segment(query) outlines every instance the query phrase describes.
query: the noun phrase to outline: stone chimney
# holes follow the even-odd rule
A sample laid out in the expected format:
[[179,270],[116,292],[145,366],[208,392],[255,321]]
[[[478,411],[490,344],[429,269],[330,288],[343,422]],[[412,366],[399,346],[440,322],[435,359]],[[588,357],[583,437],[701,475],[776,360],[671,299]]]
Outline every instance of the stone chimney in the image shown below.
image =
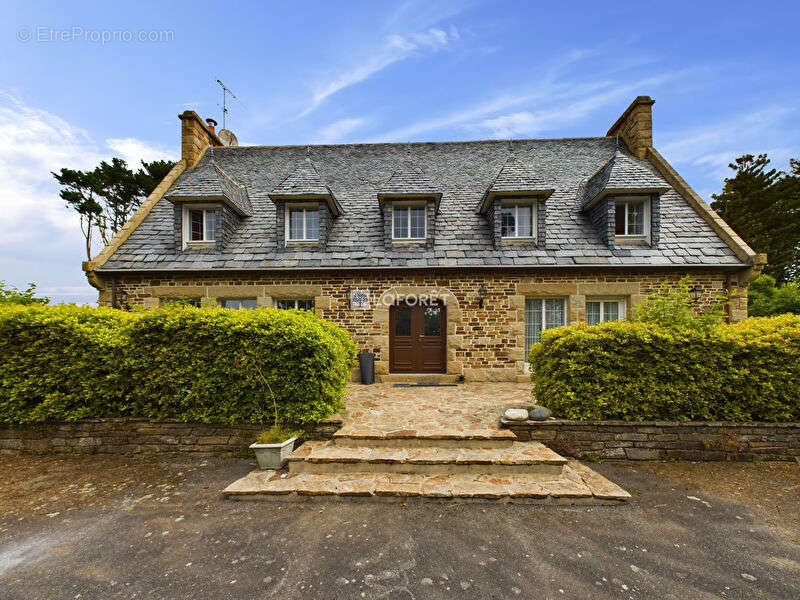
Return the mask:
[[621,137],[635,155],[641,158],[645,158],[647,149],[653,145],[652,130],[652,106],[655,101],[648,96],[638,96],[624,112],[609,130],[606,135],[610,137]]
[[181,149],[182,159],[186,161],[186,167],[191,168],[197,163],[206,148],[213,146],[221,146],[223,145],[212,128],[202,120],[196,112],[188,110],[179,115],[181,122]]

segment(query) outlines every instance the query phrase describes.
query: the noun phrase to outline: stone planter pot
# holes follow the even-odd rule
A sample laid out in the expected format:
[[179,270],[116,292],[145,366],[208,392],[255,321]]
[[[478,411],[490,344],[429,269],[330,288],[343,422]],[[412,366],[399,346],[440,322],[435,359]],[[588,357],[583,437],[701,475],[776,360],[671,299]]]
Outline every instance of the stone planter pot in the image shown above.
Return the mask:
[[268,444],[253,443],[249,447],[254,450],[258,464],[260,469],[280,469],[287,463],[289,454],[293,451],[296,437],[292,437],[285,441],[280,443]]

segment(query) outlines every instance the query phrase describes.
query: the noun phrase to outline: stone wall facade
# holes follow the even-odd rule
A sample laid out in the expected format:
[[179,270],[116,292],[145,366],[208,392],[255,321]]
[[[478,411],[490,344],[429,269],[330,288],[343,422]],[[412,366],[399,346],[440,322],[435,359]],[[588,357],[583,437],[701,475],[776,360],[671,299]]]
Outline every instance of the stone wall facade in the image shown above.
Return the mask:
[[668,459],[707,461],[727,460],[732,461],[759,460],[800,461],[800,423],[664,422],[657,421],[633,423],[617,421],[588,422],[552,420],[543,422],[506,423],[520,440],[541,442],[560,454],[582,458],[590,456],[605,459],[649,460]]
[[[218,424],[186,423],[178,421],[153,421],[141,419],[120,419],[86,420],[70,423],[53,423],[26,425],[11,427],[0,425],[0,454],[48,453],[71,454],[182,453],[188,452],[197,455],[223,455],[243,452],[267,426],[255,424],[226,425]],[[333,433],[341,427],[341,421],[331,420],[315,425],[304,433],[308,439],[330,439]]]
[[[463,376],[466,381],[527,381],[524,369],[525,300],[534,297],[558,297],[566,299],[567,325],[585,321],[585,298],[595,296],[624,298],[628,312],[648,295],[667,285],[673,285],[687,272],[667,269],[594,271],[573,269],[532,270],[433,269],[429,270],[375,270],[351,271],[202,273],[194,274],[167,273],[103,275],[100,305],[111,305],[111,289],[116,285],[117,299],[132,307],[153,307],[170,297],[200,298],[202,306],[212,306],[221,298],[256,298],[259,306],[273,306],[278,298],[314,299],[316,314],[339,325],[348,331],[360,351],[370,351],[376,353],[376,372],[379,377],[389,371],[389,305],[399,296],[428,294],[447,303],[447,375]],[[698,305],[701,309],[724,291],[728,276],[722,271],[698,269],[688,274],[703,289]],[[369,291],[370,307],[364,310],[351,309],[349,300],[352,289]],[[733,288],[738,297],[734,304],[733,319],[746,317],[746,288]],[[482,307],[478,297],[481,286],[486,292]]]

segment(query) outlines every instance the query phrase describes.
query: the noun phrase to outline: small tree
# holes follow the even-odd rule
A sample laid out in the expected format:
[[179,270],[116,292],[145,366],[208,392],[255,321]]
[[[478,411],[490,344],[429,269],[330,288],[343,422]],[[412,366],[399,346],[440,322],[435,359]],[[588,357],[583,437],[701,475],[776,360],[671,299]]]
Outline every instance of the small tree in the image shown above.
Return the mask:
[[715,297],[710,307],[703,311],[696,311],[691,294],[692,280],[687,276],[678,281],[677,287],[668,287],[650,295],[638,306],[634,310],[634,319],[639,321],[653,323],[666,327],[681,328],[689,328],[699,330],[707,330],[713,326],[723,323],[726,315],[723,305],[730,300],[723,296]]
[[21,290],[13,286],[8,286],[4,281],[0,281],[0,305],[9,304],[18,304],[25,305],[40,304],[45,305],[49,304],[50,299],[46,297],[35,297],[36,284],[31,282],[26,289]]

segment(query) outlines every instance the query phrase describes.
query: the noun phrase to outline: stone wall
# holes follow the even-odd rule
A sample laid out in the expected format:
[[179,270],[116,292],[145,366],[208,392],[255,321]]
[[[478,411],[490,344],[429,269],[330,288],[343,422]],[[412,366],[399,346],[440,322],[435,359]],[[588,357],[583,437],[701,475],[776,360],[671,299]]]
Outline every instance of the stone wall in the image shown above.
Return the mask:
[[[256,298],[260,306],[274,306],[275,298],[314,298],[316,314],[339,325],[349,332],[360,351],[370,351],[376,353],[376,374],[388,374],[389,310],[392,294],[427,294],[445,301],[448,307],[447,340],[447,374],[463,375],[467,381],[528,381],[524,368],[525,298],[530,297],[561,297],[567,300],[567,324],[585,321],[586,296],[616,296],[625,298],[628,312],[646,296],[667,284],[674,285],[687,272],[667,269],[593,271],[574,269],[492,271],[476,269],[424,270],[405,270],[306,272],[280,272],[173,274],[161,273],[116,276],[117,293],[130,306],[157,306],[162,299],[176,296],[201,298],[203,306],[213,305],[215,298]],[[720,271],[697,269],[689,273],[693,281],[703,289],[698,307],[706,307],[714,295],[723,293],[726,274]],[[371,306],[365,310],[350,310],[349,299],[350,289],[369,290]],[[478,291],[482,285],[488,291],[483,306],[479,306]],[[111,295],[100,292],[100,305],[109,305]],[[746,303],[746,289],[737,288],[740,303]],[[110,288],[112,275],[105,275],[103,283]]]
[[[187,423],[176,421],[153,421],[142,419],[93,419],[70,423],[54,423],[27,425],[12,427],[0,425],[0,454],[47,453],[80,454],[168,453],[175,452],[209,455],[231,454],[246,451],[258,434],[269,427],[263,425],[249,424],[232,425]],[[306,431],[307,439],[329,439],[341,426],[341,421],[330,420],[316,425]]]
[[633,423],[617,421],[587,422],[553,420],[542,422],[507,423],[508,427],[523,441],[539,441],[561,454],[580,458],[590,456],[606,459],[618,459],[639,460],[674,459],[707,461],[726,460],[738,461],[759,459],[768,460],[800,460],[800,423],[662,422],[658,421]]

